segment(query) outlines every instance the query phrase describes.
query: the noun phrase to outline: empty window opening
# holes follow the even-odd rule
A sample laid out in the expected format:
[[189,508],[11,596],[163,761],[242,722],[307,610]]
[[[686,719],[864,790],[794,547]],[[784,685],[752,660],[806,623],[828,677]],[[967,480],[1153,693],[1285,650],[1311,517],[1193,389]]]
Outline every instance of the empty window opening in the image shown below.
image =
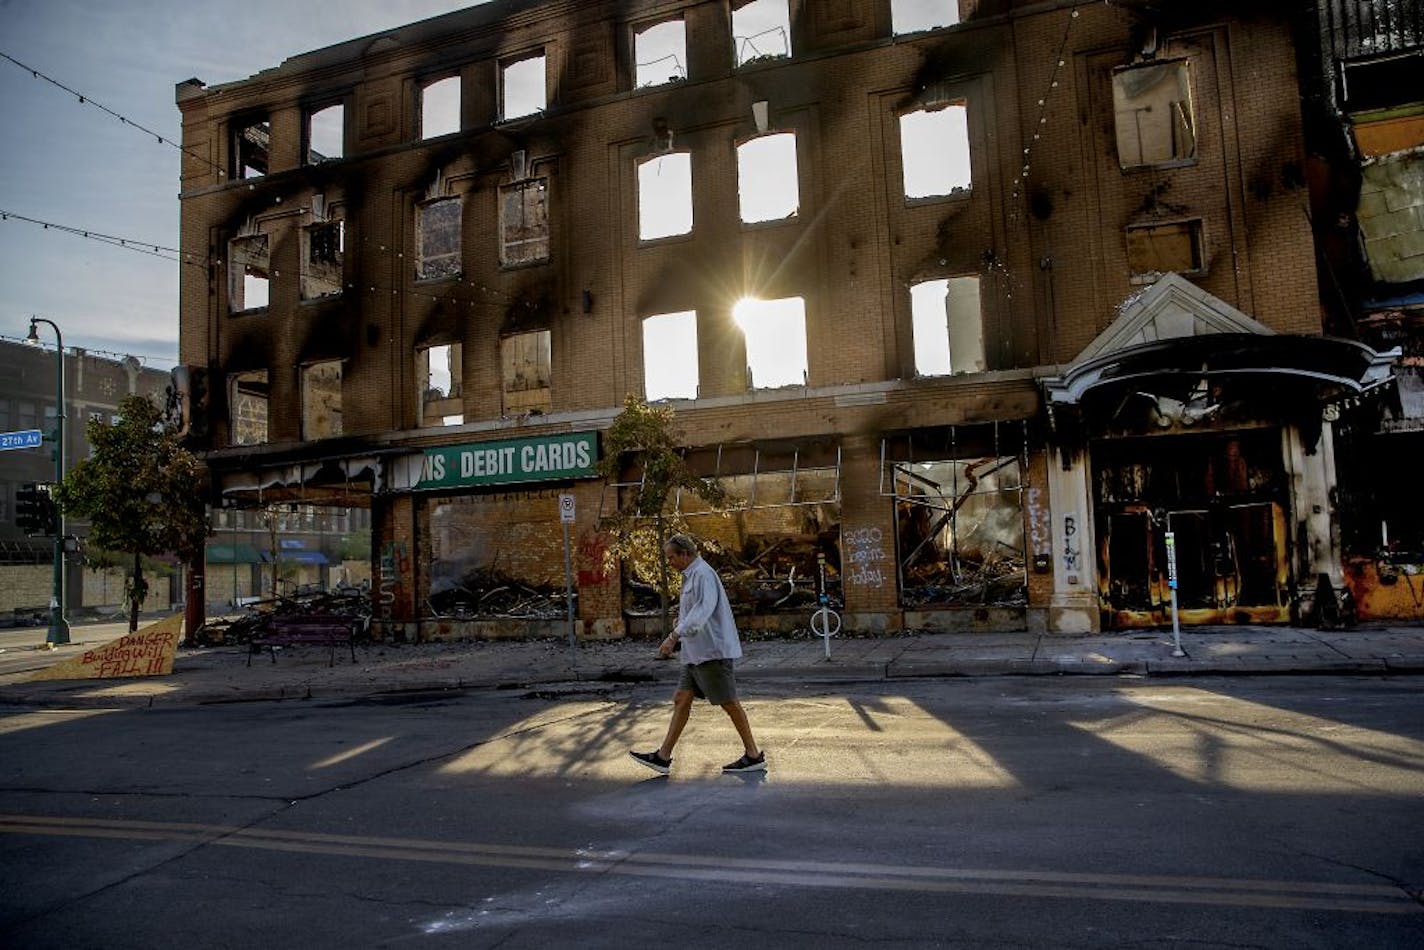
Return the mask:
[[966,105],[958,104],[932,110],[921,110],[900,116],[901,146],[905,194],[907,198],[938,197],[969,190],[972,183]]
[[420,425],[424,427],[456,425],[463,424],[462,373],[462,344],[456,343],[423,348],[417,351],[417,378],[423,382],[420,394],[421,416]]
[[1200,219],[1145,226],[1129,227],[1126,236],[1128,260],[1133,282],[1144,283],[1153,281],[1165,273],[1172,272],[1188,274],[1200,273],[1203,269],[1202,228]]
[[539,178],[500,187],[501,262],[506,265],[514,265],[547,261],[550,253],[548,206],[548,178]]
[[454,196],[426,202],[417,206],[417,279],[438,279],[458,276],[462,271],[461,251],[462,237],[462,197]]
[[745,298],[737,303],[733,311],[734,320],[744,335],[747,360],[748,388],[759,389],[806,385],[808,369],[804,300],[799,297],[774,300]]
[[229,309],[233,313],[265,308],[269,305],[270,260],[269,235],[261,233],[235,238],[229,242],[228,266],[229,280]]
[[536,114],[546,109],[546,57],[542,54],[505,64],[502,70],[502,90],[501,117],[506,120]]
[[338,218],[312,224],[302,230],[303,251],[302,255],[301,296],[304,301],[342,294],[343,286],[344,220]]
[[551,406],[551,335],[548,330],[542,330],[505,337],[501,341],[504,407],[506,412],[547,412]]
[[685,23],[681,18],[660,23],[635,34],[634,38],[636,71],[635,82],[637,88],[687,80]]
[[425,85],[421,90],[420,138],[427,139],[460,131],[461,85],[460,76],[451,76]]
[[691,233],[693,225],[692,178],[692,162],[690,152],[661,154],[638,165],[639,183],[639,234],[642,241]]
[[334,437],[342,434],[342,363],[338,360],[310,364],[303,367],[301,380],[302,416],[302,431],[304,439],[313,440]]
[[696,399],[698,394],[699,372],[697,329],[697,315],[694,310],[646,317],[643,322],[643,354],[645,399],[650,402],[666,399]]
[[934,376],[982,372],[986,369],[981,307],[979,277],[970,276],[921,282],[911,287],[915,375]]
[[229,392],[231,445],[249,445],[262,444],[268,442],[268,420],[269,394],[268,371],[262,370],[238,373],[230,377]]
[[787,0],[753,0],[732,11],[732,22],[736,67],[761,60],[790,57],[791,53],[791,32]]
[[745,224],[786,219],[796,216],[799,206],[796,136],[793,132],[759,136],[738,147],[738,178],[741,219]]
[[307,138],[308,144],[306,164],[316,164],[342,158],[344,151],[345,108],[343,104],[337,104],[313,112],[308,119]]
[[265,176],[269,170],[269,153],[271,133],[270,119],[264,117],[257,120],[247,122],[238,126],[233,132],[233,178],[238,179],[247,179]]
[[954,25],[960,22],[959,9],[959,0],[892,0],[891,11],[893,32],[898,35],[931,30]]
[[1196,153],[1196,137],[1188,62],[1184,60],[1122,69],[1113,74],[1113,98],[1117,146],[1121,168],[1125,169],[1193,160]]

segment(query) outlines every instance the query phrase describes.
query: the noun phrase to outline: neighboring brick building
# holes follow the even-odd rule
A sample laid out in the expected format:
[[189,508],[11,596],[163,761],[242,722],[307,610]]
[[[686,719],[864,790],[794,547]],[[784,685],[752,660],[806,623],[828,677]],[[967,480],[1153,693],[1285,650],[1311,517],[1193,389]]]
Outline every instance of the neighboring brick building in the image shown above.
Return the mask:
[[[0,340],[0,432],[41,430],[45,434],[42,446],[0,451],[0,621],[13,611],[48,606],[53,589],[53,540],[49,537],[27,537],[16,527],[15,500],[17,490],[25,483],[53,483],[55,475],[53,434],[56,427],[57,361],[54,346],[35,346],[18,341]],[[86,427],[89,419],[115,420],[119,401],[132,393],[163,399],[171,378],[168,369],[150,368],[134,356],[102,355],[71,346],[64,353],[65,452],[66,470],[90,455]],[[84,570],[80,558],[71,558],[66,576],[66,608],[72,612],[85,607],[113,607],[123,603],[124,583],[120,570]],[[167,607],[172,591],[169,585],[153,584],[149,607]],[[84,522],[70,520],[66,531],[84,539],[88,528]]]
[[1388,358],[1358,344],[1323,339],[1306,194],[1293,29],[1274,3],[1144,5],[947,1],[930,20],[909,20],[927,5],[878,0],[503,0],[303,55],[238,83],[177,85],[183,120],[182,245],[209,269],[183,269],[181,357],[200,378],[199,431],[221,503],[372,506],[378,617],[395,636],[551,631],[498,618],[521,613],[501,592],[562,583],[558,494],[575,495],[579,608],[586,635],[618,635],[641,587],[600,562],[599,518],[619,497],[591,475],[598,440],[629,393],[673,401],[693,465],[720,478],[742,505],[733,516],[708,515],[679,500],[690,525],[725,548],[717,560],[748,626],[804,625],[819,552],[852,629],[1092,629],[1167,621],[1166,530],[1175,532],[1183,622],[1283,621],[1310,611],[1319,576],[1340,584],[1327,407],[1388,378]]

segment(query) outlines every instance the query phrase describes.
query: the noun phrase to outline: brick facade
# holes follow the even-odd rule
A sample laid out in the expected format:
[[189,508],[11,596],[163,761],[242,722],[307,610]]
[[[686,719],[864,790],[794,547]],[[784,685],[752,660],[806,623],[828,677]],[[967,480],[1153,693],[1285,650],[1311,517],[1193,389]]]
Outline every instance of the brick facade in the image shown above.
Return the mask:
[[[790,1],[791,56],[733,67],[729,7],[725,0],[602,2],[503,0],[298,57],[238,83],[178,86],[184,129],[183,250],[211,262],[207,275],[186,267],[182,287],[182,360],[212,371],[209,459],[222,492],[240,501],[255,472],[314,472],[329,460],[418,454],[430,446],[605,428],[628,393],[643,393],[642,318],[695,310],[699,398],[674,404],[689,447],[839,445],[839,544],[846,614],[856,629],[895,630],[907,623],[899,598],[896,508],[881,460],[885,437],[956,427],[1027,426],[1022,498],[1026,604],[970,619],[969,628],[1045,623],[1055,587],[1055,517],[1039,379],[1076,358],[1141,287],[1127,265],[1127,228],[1199,220],[1203,263],[1190,278],[1210,294],[1283,334],[1320,331],[1312,239],[1300,202],[1301,134],[1289,24],[1270,16],[1177,18],[1161,30],[1125,6],[963,1],[960,26],[893,38],[887,0]],[[429,618],[434,509],[469,507],[467,522],[498,542],[511,575],[562,585],[562,542],[554,504],[562,490],[578,494],[577,555],[583,630],[622,631],[620,575],[596,569],[600,485],[564,482],[435,498],[395,491],[373,478],[378,618],[399,627]],[[1195,157],[1173,166],[1122,170],[1115,149],[1113,70],[1137,62],[1150,32],[1156,60],[1190,62]],[[967,275],[979,279],[985,371],[952,376],[916,377],[910,286]],[[951,103],[966,105],[972,188],[941,197],[906,200],[898,117]],[[804,299],[807,385],[749,390],[746,344],[731,309],[743,297]],[[738,219],[737,146],[760,134],[754,104],[766,103],[766,132],[796,133],[799,203],[793,218],[749,226]],[[693,156],[693,227],[687,235],[640,241],[638,163],[669,150]],[[501,265],[499,195],[518,169],[548,183],[548,261]],[[550,331],[552,376],[547,412],[508,413],[500,338],[529,331]],[[430,197],[461,196],[460,276],[417,280],[417,208]],[[342,294],[301,301],[302,231],[320,220],[315,202],[346,222]],[[685,22],[687,81],[634,90],[634,31],[676,17]],[[419,349],[461,343],[460,425],[420,428],[424,381],[416,379]],[[270,236],[271,275],[268,306],[230,314],[227,242],[254,229]],[[342,436],[302,443],[300,367],[341,359]],[[232,450],[226,379],[265,368],[270,378],[268,443]],[[549,108],[531,117],[499,122],[500,64],[543,50]],[[450,74],[461,80],[461,132],[419,141],[420,86]],[[336,101],[346,106],[343,159],[303,165],[304,115]],[[231,181],[233,134],[256,116],[271,122],[265,175]],[[761,535],[806,534],[803,508],[747,513]],[[706,536],[742,544],[737,519],[696,518]],[[309,475],[282,474],[284,488],[301,498]]]

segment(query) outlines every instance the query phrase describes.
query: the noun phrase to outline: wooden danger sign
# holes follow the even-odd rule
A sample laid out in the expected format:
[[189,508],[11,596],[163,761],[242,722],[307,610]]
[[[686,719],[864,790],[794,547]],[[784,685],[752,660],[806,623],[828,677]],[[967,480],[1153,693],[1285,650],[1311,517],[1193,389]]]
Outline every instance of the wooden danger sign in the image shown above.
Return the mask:
[[157,676],[171,674],[177,646],[181,635],[183,615],[176,615],[144,627],[137,631],[41,671],[30,677],[30,681]]

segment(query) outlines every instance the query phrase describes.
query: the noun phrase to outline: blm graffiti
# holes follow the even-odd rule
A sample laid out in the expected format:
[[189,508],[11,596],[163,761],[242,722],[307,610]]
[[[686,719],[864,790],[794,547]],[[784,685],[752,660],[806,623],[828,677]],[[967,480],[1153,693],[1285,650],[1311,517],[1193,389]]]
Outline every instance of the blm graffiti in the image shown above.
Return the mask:
[[889,559],[883,547],[883,532],[875,526],[845,532],[843,536],[846,570],[845,579],[849,583],[865,587],[881,587],[885,580],[884,563]]

